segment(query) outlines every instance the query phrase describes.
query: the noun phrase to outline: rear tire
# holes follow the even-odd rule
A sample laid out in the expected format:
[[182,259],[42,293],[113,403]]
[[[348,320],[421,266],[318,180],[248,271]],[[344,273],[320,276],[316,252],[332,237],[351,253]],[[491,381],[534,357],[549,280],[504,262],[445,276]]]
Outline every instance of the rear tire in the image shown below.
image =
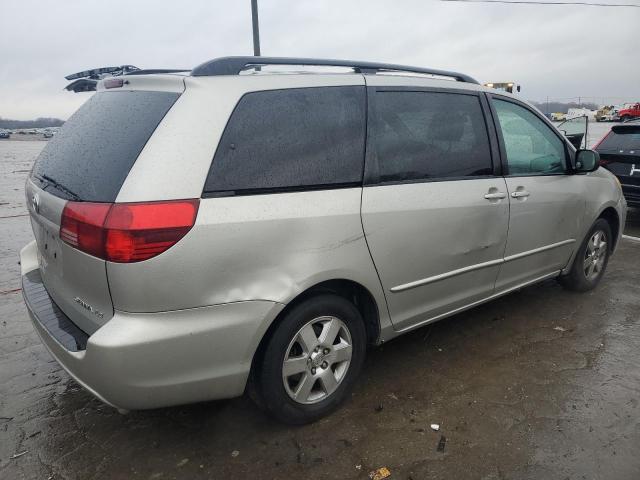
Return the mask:
[[600,217],[594,224],[586,236],[577,253],[570,271],[567,275],[559,278],[561,285],[569,290],[579,292],[585,292],[591,290],[596,287],[604,275],[607,266],[613,243],[611,229],[609,223]]
[[256,359],[255,388],[259,405],[275,418],[287,424],[306,424],[325,416],[337,408],[351,392],[364,362],[367,338],[363,320],[357,308],[350,302],[342,297],[331,294],[323,294],[304,301],[291,309],[282,319],[267,341],[260,358]]

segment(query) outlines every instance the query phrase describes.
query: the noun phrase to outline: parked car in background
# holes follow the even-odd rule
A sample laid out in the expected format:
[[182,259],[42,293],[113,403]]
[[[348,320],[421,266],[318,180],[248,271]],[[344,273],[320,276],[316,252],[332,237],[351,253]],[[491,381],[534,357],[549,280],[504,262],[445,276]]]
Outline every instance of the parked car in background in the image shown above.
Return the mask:
[[609,121],[612,112],[614,108],[613,106],[603,106],[596,111],[595,118],[596,121],[599,122]]
[[634,119],[640,119],[640,103],[637,103],[626,106],[626,108],[622,109],[617,113],[621,121],[625,122]]
[[[297,424],[315,420],[334,410],[351,394],[369,347],[537,282],[556,277],[569,290],[586,291],[597,287],[619,240],[626,217],[626,204],[616,177],[598,165],[597,152],[577,149],[534,107],[510,94],[483,87],[466,74],[405,66],[335,60],[228,57],[207,62],[184,74],[128,74],[125,81],[99,80],[98,89],[42,150],[26,183],[26,198],[35,238],[20,252],[24,298],[34,327],[49,351],[74,379],[103,401],[123,409],[143,409],[238,396],[247,390],[260,406],[282,421]],[[294,73],[300,65],[343,67],[348,73]],[[269,65],[290,73],[270,73]]]
[[0,139],[9,139],[10,137],[10,133],[9,131],[0,129]]
[[586,117],[592,120],[596,120],[597,111],[591,110],[587,108],[581,108],[569,108],[566,117],[567,121],[568,120],[581,117]]
[[630,206],[640,207],[640,120],[633,120],[620,125],[616,125],[598,142],[594,148],[600,155],[600,164],[605,168],[614,173],[621,183],[623,192],[627,201]]
[[43,136],[48,139],[53,137],[55,133],[54,131],[49,130],[45,130]]
[[551,120],[554,121],[562,121],[566,120],[567,116],[567,114],[562,112],[554,112],[552,113],[551,114]]
[[596,121],[601,122],[610,122],[619,120],[619,111],[621,107],[613,105],[609,106],[604,106],[598,110],[595,117]]

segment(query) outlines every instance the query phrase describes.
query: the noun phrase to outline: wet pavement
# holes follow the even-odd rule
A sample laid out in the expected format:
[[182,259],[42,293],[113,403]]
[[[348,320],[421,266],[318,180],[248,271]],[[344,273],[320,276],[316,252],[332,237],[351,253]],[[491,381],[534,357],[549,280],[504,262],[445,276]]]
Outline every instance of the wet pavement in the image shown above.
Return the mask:
[[[45,350],[31,327],[21,299],[17,251],[32,238],[22,194],[27,171],[42,142],[0,142],[0,435],[0,479],[15,479],[330,478],[367,479],[369,471],[385,466],[391,471],[391,479],[640,479],[640,242],[623,240],[600,287],[588,294],[568,294],[554,281],[545,282],[409,334],[369,352],[364,372],[351,399],[335,414],[312,425],[293,428],[278,424],[263,415],[245,398],[121,415],[93,398],[70,379]],[[640,230],[640,211],[631,212],[629,233]],[[434,422],[440,425],[438,433],[429,427]]]

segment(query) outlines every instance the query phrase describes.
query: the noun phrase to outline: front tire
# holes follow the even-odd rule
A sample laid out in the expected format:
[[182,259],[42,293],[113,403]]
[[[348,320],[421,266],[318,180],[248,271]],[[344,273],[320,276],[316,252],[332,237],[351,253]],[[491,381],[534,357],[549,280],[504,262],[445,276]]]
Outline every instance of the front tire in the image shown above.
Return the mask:
[[577,253],[570,271],[566,276],[560,277],[559,281],[563,286],[569,290],[580,292],[585,292],[591,290],[596,287],[601,280],[607,267],[613,243],[611,229],[609,223],[600,217],[594,224],[585,238]]
[[362,367],[366,352],[366,333],[363,320],[357,308],[347,300],[334,294],[323,294],[306,300],[292,308],[283,318],[267,341],[261,357],[256,364],[255,387],[262,407],[278,420],[290,424],[301,424],[313,422],[335,410],[351,392]]

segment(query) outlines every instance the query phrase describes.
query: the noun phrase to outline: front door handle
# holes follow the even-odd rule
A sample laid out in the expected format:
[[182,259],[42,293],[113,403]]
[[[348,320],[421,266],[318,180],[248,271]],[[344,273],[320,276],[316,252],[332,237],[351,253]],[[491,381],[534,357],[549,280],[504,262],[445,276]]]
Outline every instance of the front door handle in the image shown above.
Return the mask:
[[516,198],[525,198],[529,196],[530,194],[528,191],[524,190],[517,190],[511,193],[511,197]]
[[488,193],[484,195],[484,198],[488,200],[493,200],[502,199],[506,198],[506,194],[502,192],[496,192],[492,193]]

